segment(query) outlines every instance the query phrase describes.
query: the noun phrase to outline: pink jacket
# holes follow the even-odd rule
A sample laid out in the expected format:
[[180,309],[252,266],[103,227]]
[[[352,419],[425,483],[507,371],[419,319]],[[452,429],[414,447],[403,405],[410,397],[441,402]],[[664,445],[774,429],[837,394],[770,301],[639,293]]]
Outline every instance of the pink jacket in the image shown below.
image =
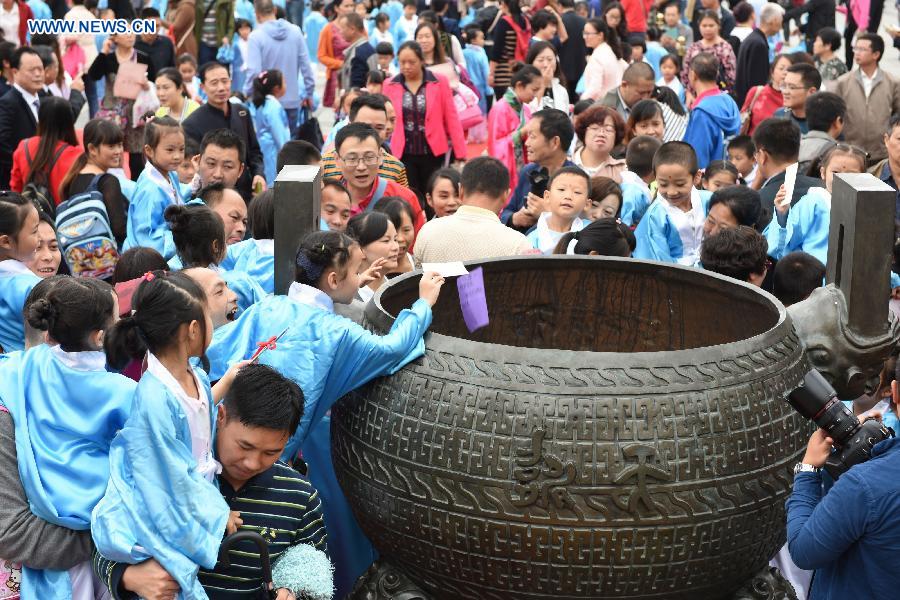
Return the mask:
[[[458,160],[466,160],[466,141],[454,102],[449,82],[444,76],[427,71],[424,83],[425,87],[426,108],[425,123],[426,140],[433,155],[438,156],[445,154],[450,148],[448,141],[452,143],[454,157]],[[403,100],[404,88],[399,75],[384,83],[382,93],[390,99],[398,116],[398,122],[391,140],[392,153],[402,160],[405,144],[405,131],[403,123]]]

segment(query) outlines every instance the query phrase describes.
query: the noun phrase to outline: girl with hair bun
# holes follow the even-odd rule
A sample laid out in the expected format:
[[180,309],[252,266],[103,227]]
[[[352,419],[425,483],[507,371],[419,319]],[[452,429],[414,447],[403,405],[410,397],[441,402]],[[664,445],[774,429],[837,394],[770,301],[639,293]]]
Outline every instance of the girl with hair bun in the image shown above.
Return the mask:
[[563,236],[552,254],[630,257],[636,246],[635,236],[628,226],[614,218],[601,218],[591,223],[579,232],[569,233]]
[[25,300],[31,290],[40,280],[27,266],[39,244],[39,213],[33,204],[17,193],[4,191],[0,191],[0,352],[9,352],[24,349],[23,307]]
[[[21,594],[23,598],[93,597],[90,533],[92,511],[105,492],[110,470],[109,452],[112,439],[125,424],[132,405],[135,383],[126,377],[107,371],[103,340],[117,318],[117,302],[111,285],[96,279],[66,277],[55,280],[44,297],[33,300],[26,312],[27,323],[36,330],[45,331],[50,341],[9,357],[0,369],[0,439],[15,448],[3,448],[2,455],[15,451],[17,470],[25,497],[7,497],[9,490],[0,491],[5,515],[17,513],[13,508],[22,503],[31,520],[26,526],[0,521],[0,530],[8,532],[13,525],[26,536],[15,557],[20,562],[45,568],[22,568]],[[40,555],[28,556],[26,548],[39,548]]]
[[177,254],[169,263],[170,271],[193,268],[208,268],[219,274],[226,283],[229,289],[237,295],[237,310],[241,311],[265,297],[266,293],[254,279],[244,272],[222,270],[219,265],[226,258],[226,241],[224,227],[221,217],[206,205],[201,203],[192,204],[169,206],[165,212],[165,217],[173,236]]
[[134,359],[143,360],[146,369],[135,390],[130,417],[115,437],[110,448],[110,472],[105,494],[92,513],[91,533],[99,554],[112,561],[136,564],[152,558],[178,583],[184,598],[202,598],[206,595],[196,578],[198,565],[210,570],[216,565],[219,546],[224,535],[235,531],[242,521],[230,509],[212,481],[221,467],[212,455],[216,402],[225,395],[238,369],[246,363],[239,363],[220,375],[220,380],[212,389],[204,371],[191,366],[190,359],[203,356],[211,340],[213,328],[202,288],[184,273],[147,272],[131,299],[133,313],[117,322],[105,335],[104,348],[111,368],[121,369]]
[[272,188],[276,176],[277,158],[278,152],[291,137],[287,114],[279,99],[285,95],[286,86],[282,72],[274,69],[261,71],[252,82],[252,99],[247,105],[250,111],[264,161],[264,167],[267,187]]
[[[377,267],[362,272],[364,257],[360,242],[340,232],[313,232],[304,238],[296,255],[295,279],[286,296],[269,296],[248,309],[233,324],[216,330],[208,355],[212,379],[221,376],[227,365],[250,357],[257,349],[259,342],[281,336],[272,350],[263,353],[258,360],[296,382],[304,392],[305,407],[301,424],[286,446],[282,458],[291,461],[302,447],[304,460],[309,464],[310,481],[328,501],[322,503],[327,530],[342,532],[329,540],[329,552],[335,565],[336,597],[343,597],[358,575],[370,565],[374,555],[371,545],[359,529],[334,474],[331,458],[329,410],[336,401],[350,391],[376,378],[393,372],[424,353],[423,335],[431,324],[432,308],[438,298],[444,279],[435,273],[422,274],[419,285],[419,297],[410,308],[399,311],[390,331],[381,337],[350,320],[334,313],[335,304],[351,304],[360,288],[375,278]],[[388,224],[387,217],[380,213],[366,213]]]

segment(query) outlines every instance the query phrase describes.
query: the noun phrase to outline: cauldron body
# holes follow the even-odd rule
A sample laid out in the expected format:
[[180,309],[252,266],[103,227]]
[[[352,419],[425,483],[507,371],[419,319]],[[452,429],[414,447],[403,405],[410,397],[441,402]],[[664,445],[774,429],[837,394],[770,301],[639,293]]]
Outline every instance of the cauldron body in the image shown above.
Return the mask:
[[[352,393],[333,409],[333,457],[339,479],[360,524],[381,554],[435,598],[510,599],[725,598],[760,569],[784,542],[784,503],[790,491],[791,467],[803,450],[811,427],[782,399],[808,369],[803,350],[784,308],[770,296],[750,286],[701,271],[640,261],[578,257],[544,257],[482,260],[491,325],[471,335],[464,325],[454,282],[444,285],[423,358]],[[417,298],[418,276],[412,273],[387,284],[366,308],[366,320],[375,331],[388,331],[393,316]]]

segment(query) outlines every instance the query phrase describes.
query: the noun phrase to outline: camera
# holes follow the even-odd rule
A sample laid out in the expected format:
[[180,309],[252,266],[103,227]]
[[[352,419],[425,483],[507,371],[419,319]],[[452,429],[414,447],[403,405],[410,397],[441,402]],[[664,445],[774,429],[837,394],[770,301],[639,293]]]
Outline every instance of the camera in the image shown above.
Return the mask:
[[879,421],[871,419],[862,423],[837,397],[835,390],[817,370],[811,370],[804,376],[802,384],[788,394],[788,401],[795,410],[803,416],[813,421],[832,438],[835,449],[825,463],[825,469],[835,480],[854,465],[867,461],[871,456],[872,448],[879,442],[894,436],[894,432]]
[[534,170],[529,173],[529,180],[531,184],[530,193],[542,198],[548,187],[550,178],[548,169],[543,167]]

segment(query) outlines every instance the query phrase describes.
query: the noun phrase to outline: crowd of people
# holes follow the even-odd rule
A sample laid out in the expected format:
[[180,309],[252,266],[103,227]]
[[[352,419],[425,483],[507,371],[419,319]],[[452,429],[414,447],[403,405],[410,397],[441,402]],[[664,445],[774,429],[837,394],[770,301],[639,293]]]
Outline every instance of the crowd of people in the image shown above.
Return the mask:
[[[277,600],[345,597],[376,556],[339,485],[331,462],[330,407],[349,391],[420,357],[444,279],[439,272],[422,272],[418,298],[381,337],[348,318],[347,305],[367,303],[390,278],[433,264],[507,256],[567,254],[656,260],[706,270],[763,288],[789,307],[824,285],[835,174],[868,172],[897,192],[896,239],[900,239],[900,75],[882,67],[888,49],[880,33],[884,2],[791,1],[571,0],[311,0],[3,0],[0,4],[0,525],[0,598],[251,598],[263,581],[263,552],[246,541],[225,564],[217,556],[225,533],[259,532],[274,563]],[[876,472],[878,487],[849,476],[822,498],[820,472],[832,440],[817,432],[798,475],[803,492],[788,505],[788,558],[779,563],[803,598],[890,596],[898,577],[867,562],[880,560],[866,540],[887,555],[900,545],[890,514],[900,496],[893,468]],[[322,172],[320,230],[296,240],[295,277],[286,295],[274,294],[275,178],[288,165],[316,165]],[[25,24],[32,19],[138,19],[156,20],[155,34],[30,35]],[[897,427],[898,394],[892,358],[875,396],[843,399]],[[841,501],[853,505],[851,529],[840,530]],[[886,260],[900,273],[900,250],[878,247]],[[895,452],[892,440],[879,450],[878,461]],[[836,28],[835,12],[846,8],[843,32]],[[887,32],[900,49],[900,29],[888,25]]]

